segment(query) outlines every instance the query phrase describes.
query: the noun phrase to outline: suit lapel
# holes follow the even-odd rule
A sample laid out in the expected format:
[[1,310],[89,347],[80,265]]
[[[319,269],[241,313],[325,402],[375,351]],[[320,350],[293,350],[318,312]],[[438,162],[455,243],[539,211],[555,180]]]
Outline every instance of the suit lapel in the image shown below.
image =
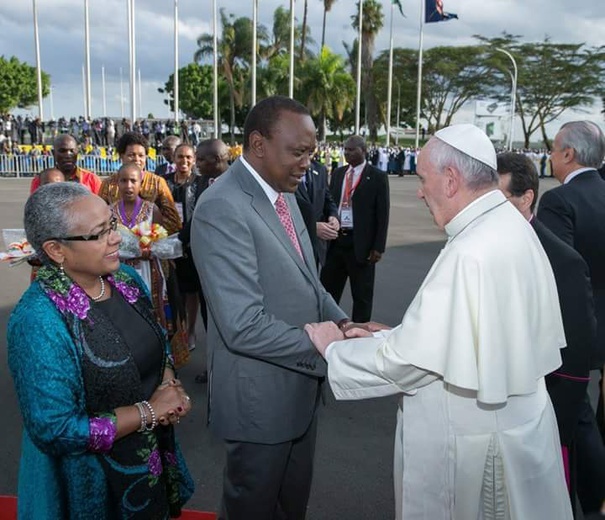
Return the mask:
[[[313,284],[313,279],[307,265],[299,255],[282,225],[274,208],[262,188],[247,170],[245,166],[240,162],[233,165],[233,171],[237,176],[241,185],[243,190],[251,196],[251,205],[256,212],[265,223],[270,231],[283,246],[305,276]],[[286,197],[287,202],[299,241],[300,246],[307,263],[309,262],[309,256],[300,238],[304,224],[301,217],[299,220],[299,213],[293,210],[292,195]]]
[[369,168],[369,164],[367,162],[366,165],[361,173],[361,175],[359,181],[352,195],[352,200],[354,200],[356,193],[357,195],[358,190],[363,189],[364,184],[366,184],[370,179],[370,177],[372,173]]

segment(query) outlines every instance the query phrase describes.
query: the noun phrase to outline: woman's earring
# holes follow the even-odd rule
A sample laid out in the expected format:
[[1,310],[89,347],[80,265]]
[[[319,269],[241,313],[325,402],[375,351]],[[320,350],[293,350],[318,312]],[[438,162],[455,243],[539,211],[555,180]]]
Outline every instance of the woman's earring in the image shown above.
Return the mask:
[[63,263],[62,261],[59,265],[59,268],[61,276],[65,276],[64,265],[63,267]]

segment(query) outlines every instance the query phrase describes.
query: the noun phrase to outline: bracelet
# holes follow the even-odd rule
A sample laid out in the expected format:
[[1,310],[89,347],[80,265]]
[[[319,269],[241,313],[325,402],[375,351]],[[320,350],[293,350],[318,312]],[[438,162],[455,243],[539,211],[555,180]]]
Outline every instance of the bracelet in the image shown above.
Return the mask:
[[151,426],[146,425],[145,430],[148,431],[155,429],[158,424],[157,417],[152,407],[148,401],[144,400],[145,401],[141,401],[141,404],[146,406],[148,409],[150,413],[152,421]]
[[137,409],[138,409],[140,416],[141,423],[140,427],[137,431],[137,432],[141,432],[145,431],[147,422],[147,415],[145,409],[145,408],[142,403],[138,402],[134,404]]

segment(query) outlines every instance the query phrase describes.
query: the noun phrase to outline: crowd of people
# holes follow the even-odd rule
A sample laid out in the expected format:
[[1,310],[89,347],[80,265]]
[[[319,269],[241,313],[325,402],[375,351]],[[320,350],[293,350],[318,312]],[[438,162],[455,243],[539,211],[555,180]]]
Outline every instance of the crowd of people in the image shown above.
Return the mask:
[[[341,147],[317,147],[315,125],[306,107],[291,99],[275,95],[258,103],[245,118],[242,154],[234,160],[222,140],[205,139],[195,145],[172,134],[160,142],[165,162],[153,172],[146,170],[150,142],[141,132],[124,132],[115,143],[122,166],[104,181],[78,165],[78,142],[65,132],[53,142],[54,167],[34,177],[24,215],[25,230],[40,263],[33,282],[13,312],[8,327],[9,362],[24,422],[19,489],[19,518],[176,518],[194,489],[174,432],[192,404],[175,368],[171,343],[182,319],[188,348],[195,348],[197,315],[205,326],[208,371],[196,380],[208,384],[208,426],[224,443],[226,459],[219,519],[302,519],[306,516],[322,392],[326,380],[338,400],[399,395],[393,473],[396,519],[572,519],[577,496],[585,516],[605,513],[605,444],[587,393],[590,370],[605,365],[605,213],[605,182],[598,171],[605,156],[605,137],[596,124],[581,121],[562,125],[550,156],[553,175],[562,185],[543,194],[536,217],[540,171],[527,153],[497,153],[486,134],[471,124],[454,125],[438,131],[419,152],[369,148],[362,136],[350,136]],[[419,179],[418,195],[448,239],[397,327],[372,322],[375,268],[385,253],[390,207],[387,157],[399,155]],[[162,261],[147,250],[138,258],[124,257],[119,227],[130,229],[159,223],[182,244],[182,254],[173,262]],[[338,304],[348,279],[354,304],[350,314]]]
[[203,120],[189,119],[183,119],[178,122],[172,119],[141,118],[133,122],[127,118],[117,119],[108,117],[89,119],[83,116],[67,118],[61,117],[57,120],[42,121],[29,115],[24,117],[20,115],[7,114],[0,117],[0,139],[7,142],[11,145],[44,145],[48,140],[52,141],[58,134],[69,134],[87,145],[95,145],[100,147],[115,146],[121,135],[127,132],[141,133],[150,143],[159,147],[164,138],[171,135],[178,136],[183,141],[196,145],[207,136],[207,125]]

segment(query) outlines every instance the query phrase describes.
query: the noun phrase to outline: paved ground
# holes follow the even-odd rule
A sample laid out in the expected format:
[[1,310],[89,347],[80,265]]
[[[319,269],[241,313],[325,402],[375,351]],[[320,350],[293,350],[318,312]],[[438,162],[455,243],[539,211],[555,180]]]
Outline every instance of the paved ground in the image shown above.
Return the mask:
[[[328,391],[327,403],[321,411],[314,483],[310,501],[308,518],[312,520],[379,520],[392,518],[394,510],[392,493],[391,460],[395,421],[395,397],[355,402],[336,402]],[[435,228],[424,204],[416,198],[417,179],[409,177],[401,178],[391,177],[391,224],[389,232],[389,248],[377,270],[374,319],[389,324],[397,324],[443,244],[444,235]],[[206,427],[206,386],[193,383],[194,377],[205,365],[203,347],[199,347],[193,354],[191,363],[181,371],[181,376],[194,402],[195,410],[179,425],[178,434],[197,485],[196,492],[189,506],[197,509],[216,510],[219,504],[223,456],[221,443],[212,437]],[[0,494],[15,494],[20,442],[21,420],[6,361],[6,325],[10,311],[29,282],[29,269],[25,267],[10,268],[0,264],[0,409],[2,417],[0,421]],[[0,228],[22,228],[22,210],[29,181],[0,179]],[[547,178],[542,183],[542,189],[548,189],[557,183]],[[350,313],[350,299],[347,294],[342,307]]]

